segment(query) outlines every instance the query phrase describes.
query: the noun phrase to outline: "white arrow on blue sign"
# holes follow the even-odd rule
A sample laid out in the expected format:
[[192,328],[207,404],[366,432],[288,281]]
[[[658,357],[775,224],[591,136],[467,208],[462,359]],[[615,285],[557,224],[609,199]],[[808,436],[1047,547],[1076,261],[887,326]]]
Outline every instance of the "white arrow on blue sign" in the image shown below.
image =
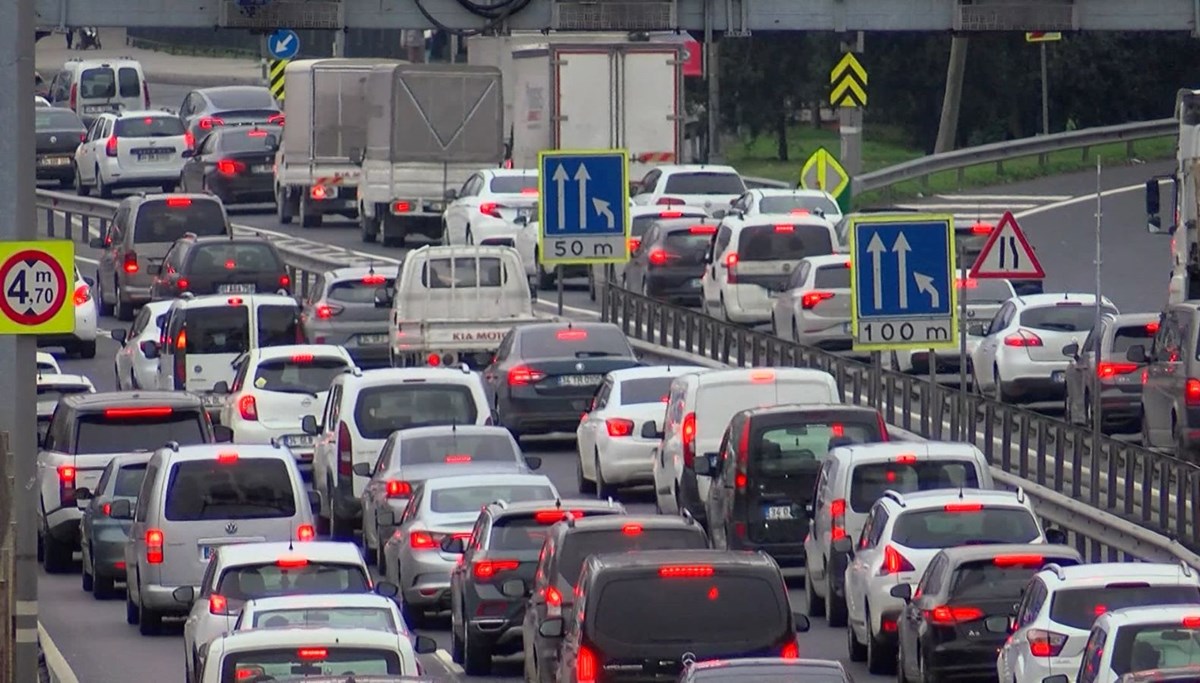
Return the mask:
[[628,261],[628,159],[626,150],[574,151],[554,150],[539,154],[539,262],[543,265],[622,263]]
[[268,41],[268,47],[270,54],[274,59],[285,60],[291,59],[297,55],[300,45],[300,40],[298,34],[294,31],[290,29],[278,29],[269,36]]

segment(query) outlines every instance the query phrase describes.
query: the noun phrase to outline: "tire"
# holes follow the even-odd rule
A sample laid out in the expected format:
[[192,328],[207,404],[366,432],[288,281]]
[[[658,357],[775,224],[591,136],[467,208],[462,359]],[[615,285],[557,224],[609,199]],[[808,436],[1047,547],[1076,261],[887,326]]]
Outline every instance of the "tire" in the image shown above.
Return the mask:
[[95,340],[80,342],[75,348],[81,359],[92,359],[96,357],[97,344]]
[[[896,659],[896,649],[875,637],[873,633],[869,633],[866,648],[866,661],[868,670],[871,674],[880,675],[890,675],[895,673]],[[870,616],[868,611],[867,625],[870,626]]]
[[853,662],[862,662],[866,661],[867,655],[867,649],[865,645],[859,643],[852,627],[847,623],[846,630],[847,634],[848,656],[849,660]]
[[87,197],[90,193],[90,188],[84,184],[77,165],[76,164],[74,171],[74,183],[77,196]]
[[824,617],[826,614],[826,603],[824,598],[817,596],[813,588],[813,580],[810,573],[805,580],[806,612],[808,616],[813,618]]
[[378,240],[380,225],[380,221],[378,217],[367,217],[364,212],[360,210],[359,220],[361,233],[360,235],[362,243],[374,243]]
[[275,195],[276,209],[276,216],[279,223],[283,225],[288,225],[292,223],[293,217],[292,207],[286,192],[281,188],[277,188]]
[[386,576],[386,554],[384,551],[384,543],[377,529],[376,533],[377,543],[377,548],[375,552],[376,558],[376,568],[380,576]]
[[587,479],[584,474],[582,467],[582,454],[577,457],[577,488],[581,494],[592,494],[596,492],[596,483]]
[[602,501],[612,498],[613,500],[617,500],[617,488],[611,484],[607,483],[603,476],[599,455],[597,452],[594,463],[595,479],[595,488],[597,498]]
[[73,186],[73,179],[61,178],[58,181],[58,185],[60,189],[65,189],[69,188]]
[[469,624],[464,622],[463,627],[464,631],[463,660],[462,665],[466,676],[486,676],[490,674],[492,666],[492,652],[485,644],[481,645],[469,637]]
[[136,605],[132,602],[127,589],[126,604],[126,623],[130,625],[138,625],[140,615]]
[[450,653],[452,661],[457,664],[461,665],[464,657],[464,649],[462,640],[458,637],[458,633],[455,629],[452,624],[450,629],[451,633],[451,640]]
[[97,269],[95,280],[97,284],[97,289],[96,298],[98,311],[99,315],[103,317],[113,315],[113,305],[105,302],[104,295],[105,294],[102,280]]
[[426,624],[425,612],[419,609],[415,609],[409,606],[409,604],[401,599],[401,607],[402,615],[406,623],[413,629],[422,628]]
[[301,226],[305,228],[318,228],[322,226],[323,222],[323,214],[310,210],[310,201],[303,196],[300,201],[299,213]]
[[84,562],[81,571],[81,586],[83,591],[90,593],[94,591],[94,578],[86,562]]
[[114,309],[116,318],[121,321],[132,321],[134,317],[134,308],[132,304],[122,301],[122,293],[118,284],[115,294],[115,300]]
[[833,627],[842,627],[848,625],[848,609],[844,597],[839,597],[833,594],[831,589],[826,601],[826,617],[828,626]]
[[94,183],[97,194],[100,198],[108,199],[112,197],[112,189],[104,183],[102,176],[98,167],[95,171],[95,181]]
[[363,532],[362,554],[363,553],[365,562],[368,564],[374,564],[378,567],[378,552],[373,548],[371,546],[366,536],[366,532],[364,527]]
[[96,577],[93,573],[93,587],[92,591],[93,597],[97,600],[108,600],[112,598],[116,595],[115,580],[111,578]]
[[139,612],[139,632],[144,636],[151,636],[160,635],[162,628],[162,614],[156,611],[147,608],[139,602],[138,608]]
[[553,271],[548,272],[539,264],[537,267],[537,284],[539,289],[543,291],[548,291],[554,288],[556,284],[556,279]]
[[49,534],[45,534],[43,541],[43,558],[42,562],[44,570],[50,574],[68,573],[72,568],[73,560],[72,549],[69,545],[61,543],[52,538]]

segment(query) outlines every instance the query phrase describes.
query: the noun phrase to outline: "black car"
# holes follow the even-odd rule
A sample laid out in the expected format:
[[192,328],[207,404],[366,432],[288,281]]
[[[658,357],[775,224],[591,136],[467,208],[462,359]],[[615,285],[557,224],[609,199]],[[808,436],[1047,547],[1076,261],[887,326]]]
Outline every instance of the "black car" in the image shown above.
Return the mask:
[[86,138],[87,130],[79,116],[71,110],[64,108],[43,107],[35,109],[36,147],[36,180],[57,180],[61,186],[69,186],[74,180],[74,155],[77,147]]
[[898,620],[899,680],[943,680],[948,677],[995,677],[996,653],[1010,635],[1010,618],[1016,611],[1026,585],[1046,564],[1075,565],[1083,562],[1077,550],[1058,544],[1001,544],[962,546],[943,550],[931,561],[915,591],[910,584],[899,584],[892,589],[892,595],[907,602]]
[[750,658],[737,660],[722,660],[699,662],[686,668],[679,678],[679,683],[738,683],[742,681],[758,683],[854,683],[841,663],[835,660],[816,659]]
[[692,517],[668,515],[614,516],[608,515],[577,520],[572,517],[552,527],[543,547],[525,613],[523,629],[525,680],[537,683],[553,683],[558,664],[559,638],[542,637],[538,632],[545,618],[558,617],[569,619],[573,616],[574,588],[586,558],[594,554],[651,550],[708,549],[708,539],[702,527]]
[[181,174],[180,185],[183,192],[210,192],[220,198],[224,204],[274,202],[274,172],[275,154],[282,136],[282,128],[275,126],[253,126],[229,126],[216,129],[200,140],[195,150],[183,153],[187,158]]
[[803,540],[809,531],[810,519],[806,511],[811,507],[818,473],[830,448],[847,444],[888,442],[888,433],[882,415],[874,408],[837,404],[771,406],[744,410],[733,416],[722,439],[725,449],[695,460],[696,473],[714,477],[704,506],[714,548],[734,550],[759,550],[769,553],[782,567],[804,567],[806,558]]
[[489,394],[493,396],[499,423],[508,428],[516,438],[526,434],[566,431],[574,432],[595,391],[609,372],[639,365],[635,352],[620,328],[610,323],[549,322],[515,326],[503,339],[492,362],[482,373]]
[[651,225],[638,244],[625,268],[623,287],[651,297],[692,305],[700,305],[702,299],[701,280],[706,268],[704,258],[720,221],[711,218],[693,219],[684,218],[657,221]]
[[204,88],[191,91],[184,99],[179,110],[179,116],[192,140],[197,143],[212,130],[227,125],[255,123],[283,125],[285,116],[268,87],[239,85]]
[[151,300],[171,299],[187,291],[195,295],[220,294],[291,293],[291,281],[281,257],[273,244],[265,238],[251,236],[233,237],[199,237],[190,235],[176,241],[157,268],[151,294]]

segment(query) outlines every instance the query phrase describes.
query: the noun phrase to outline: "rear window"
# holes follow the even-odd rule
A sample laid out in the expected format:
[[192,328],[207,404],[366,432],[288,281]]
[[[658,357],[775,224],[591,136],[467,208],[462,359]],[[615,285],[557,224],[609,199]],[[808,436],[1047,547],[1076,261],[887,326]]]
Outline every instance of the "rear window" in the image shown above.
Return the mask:
[[833,253],[834,245],[830,229],[822,226],[781,224],[764,226],[751,226],[743,229],[738,240],[738,258],[743,261],[794,261],[809,256],[827,255]]
[[711,227],[706,230],[699,230],[694,232],[689,229],[671,231],[666,235],[663,246],[670,256],[667,264],[702,264],[705,256],[712,242],[712,236]]
[[519,357],[526,359],[553,358],[581,358],[610,356],[632,358],[634,353],[627,339],[618,329],[606,326],[580,326],[569,328],[546,327],[528,328],[519,331]]
[[1014,291],[1008,281],[997,279],[959,279],[959,290],[966,298],[967,303],[986,304],[992,304],[1003,303],[1014,296]]
[[558,572],[572,587],[576,584],[584,562],[588,556],[596,554],[655,550],[706,549],[708,545],[706,535],[698,529],[644,529],[641,525],[629,524],[619,528],[600,530],[578,531],[565,535],[559,550]]
[[944,548],[965,545],[1008,543],[1028,543],[1037,539],[1041,533],[1036,521],[1028,510],[1022,508],[1002,507],[986,507],[977,510],[963,511],[951,511],[938,509],[903,512],[897,517],[892,534],[893,541],[901,545],[916,549]]
[[385,278],[378,282],[366,282],[359,280],[344,280],[331,283],[326,294],[326,298],[332,301],[347,303],[375,305],[375,291],[380,288],[395,289],[395,278]]
[[555,491],[548,486],[526,485],[489,485],[481,486],[438,489],[430,493],[430,512],[451,514],[458,513],[478,512],[483,506],[495,501],[500,500],[512,503],[554,499]]
[[522,176],[504,176],[494,177],[490,182],[490,189],[492,193],[503,194],[526,194],[532,196],[538,195],[538,179],[536,175],[524,175]]
[[927,490],[951,488],[980,488],[974,460],[937,459],[933,460],[919,460],[913,463],[895,462],[861,464],[854,467],[851,478],[850,505],[854,512],[866,513],[885,491],[894,490],[903,494]]
[[290,595],[350,593],[359,594],[370,592],[370,581],[360,566],[346,564],[317,562],[309,560],[300,559],[267,564],[230,567],[223,572],[214,591],[228,600],[243,602],[247,600]]
[[152,451],[171,441],[184,445],[194,445],[206,442],[202,416],[198,410],[183,410],[157,406],[142,408],[110,408],[102,412],[81,414],[78,420],[74,454],[126,453],[141,450]]
[[653,213],[633,216],[630,218],[631,234],[632,237],[641,237],[654,222],[665,219],[688,218],[694,218],[699,219],[707,217],[706,213],[693,210],[689,211],[669,210],[665,210]]
[[227,234],[225,217],[219,202],[202,199],[178,198],[171,203],[165,200],[143,202],[138,208],[134,234],[136,243],[172,243],[190,233],[200,236],[210,236]]
[[146,463],[141,463],[121,466],[116,474],[116,479],[111,496],[136,498],[139,494],[143,481],[146,469]]
[[76,113],[67,109],[47,108],[35,109],[35,122],[36,130],[84,130],[84,125]]
[[259,390],[306,395],[328,391],[332,380],[349,366],[344,359],[333,357],[321,357],[315,358],[310,354],[300,354],[291,358],[281,358],[261,362],[256,369],[253,384]]
[[450,463],[491,462],[519,462],[519,452],[508,433],[491,433],[489,434],[450,434],[403,438],[400,443],[398,461],[399,466],[409,466]]
[[310,627],[333,628],[360,628],[397,633],[403,630],[396,622],[391,610],[379,608],[359,607],[318,607],[320,608],[284,609],[256,612],[253,616],[252,628],[295,628]]
[[606,583],[597,599],[589,602],[589,610],[594,610],[591,623],[593,638],[633,645],[651,643],[718,643],[733,649],[736,643],[772,644],[780,640],[788,631],[788,604],[779,578],[741,575],[723,575],[675,578],[643,574]]
[[299,310],[296,306],[280,305],[262,305],[257,308],[258,323],[259,347],[267,347],[295,344],[304,340],[299,321]]
[[1089,630],[1097,617],[1103,613],[1129,607],[1200,603],[1200,587],[1184,585],[1168,585],[1154,586],[1132,583],[1126,585],[1114,584],[1093,587],[1060,589],[1053,593],[1049,616],[1052,621],[1081,630]]
[[886,440],[886,434],[882,433],[876,416],[872,415],[857,419],[848,415],[849,419],[830,415],[809,417],[801,414],[789,419],[789,424],[769,427],[761,431],[756,447],[752,448],[751,469],[754,473],[769,476],[777,476],[817,470],[830,447],[837,443],[872,443]]
[[80,76],[80,82],[78,90],[78,97],[85,99],[108,99],[116,96],[115,74],[111,68],[105,67],[101,68],[92,68],[83,70]]
[[182,123],[178,118],[162,116],[148,116],[146,117],[131,117],[118,119],[115,124],[115,133],[117,137],[140,138],[173,137],[184,135],[185,131]]
[[189,274],[198,275],[219,275],[230,271],[254,273],[283,271],[283,265],[274,250],[267,245],[255,242],[231,242],[225,243],[203,244],[196,247],[192,253],[191,260],[186,269]]
[[817,268],[814,278],[814,287],[821,289],[850,289],[851,285],[850,281],[851,269],[845,264],[821,266]]
[[741,195],[746,189],[740,176],[732,173],[696,172],[692,173],[673,173],[668,176],[664,192],[686,195]]
[[266,153],[273,152],[280,139],[281,130],[277,128],[268,128],[266,129],[252,129],[248,130],[228,129],[220,132],[219,147],[221,151],[231,153],[254,152],[261,152]]
[[[1020,314],[1020,326],[1048,331],[1067,332],[1086,332],[1092,329],[1096,316],[1095,309],[1092,305],[1069,304],[1061,304],[1027,309]],[[1116,311],[1109,308],[1101,308],[1102,314],[1116,315]]]
[[222,110],[251,109],[276,109],[276,102],[268,89],[219,89],[203,91],[215,109]]
[[238,459],[232,462],[219,462],[215,456],[211,459],[179,462],[173,465],[166,491],[165,518],[172,521],[199,521],[233,519],[281,518],[294,516],[296,512],[296,496],[288,469],[282,460],[273,458],[258,458]]
[[122,67],[118,69],[118,85],[120,97],[125,98],[141,97],[144,93],[138,71],[131,67]]
[[38,401],[56,401],[63,397],[78,394],[91,393],[92,388],[84,385],[39,385],[37,388]]
[[1141,345],[1148,350],[1158,328],[1158,323],[1119,327],[1115,330],[1111,352],[1115,356],[1123,356],[1132,346]]
[[784,214],[791,213],[800,213],[804,212],[835,216],[840,213],[837,204],[824,197],[814,196],[790,195],[792,196],[773,196],[763,197],[760,201],[759,207],[760,213]]
[[500,287],[506,279],[500,258],[484,258],[461,257],[428,259],[422,266],[422,284],[427,288],[434,289],[478,287]]
[[456,384],[414,383],[364,388],[359,394],[354,413],[356,425],[366,439],[386,439],[393,431],[419,426],[454,424],[475,424],[477,416],[476,405],[470,388],[464,385]]
[[316,676],[331,676],[398,675],[403,673],[399,656],[395,650],[323,646],[318,647],[284,648],[231,653],[222,660],[220,683],[243,683],[248,680],[295,680]]
[[545,511],[546,516],[541,516],[537,513],[514,514],[502,516],[495,521],[490,532],[488,550],[527,551],[535,551],[540,550],[551,526],[562,519],[562,514],[557,514],[555,509]]
[[951,580],[950,595],[956,600],[968,600],[985,601],[1019,597],[1031,578],[1041,569],[1043,561],[1072,565],[1078,563],[1072,559],[1045,557],[1034,563],[1008,563],[999,558],[968,562],[957,567]]
[[622,405],[662,403],[666,403],[674,377],[655,377],[626,380],[620,384],[620,397]]
[[1200,630],[1183,628],[1180,622],[1169,623],[1128,625],[1118,629],[1112,647],[1111,669],[1118,676],[1134,671],[1142,671],[1159,668],[1163,669],[1195,665],[1200,664]]
[[207,307],[187,310],[185,314],[186,329],[180,333],[185,335],[186,354],[239,354],[249,349],[249,316],[247,307],[238,305]]

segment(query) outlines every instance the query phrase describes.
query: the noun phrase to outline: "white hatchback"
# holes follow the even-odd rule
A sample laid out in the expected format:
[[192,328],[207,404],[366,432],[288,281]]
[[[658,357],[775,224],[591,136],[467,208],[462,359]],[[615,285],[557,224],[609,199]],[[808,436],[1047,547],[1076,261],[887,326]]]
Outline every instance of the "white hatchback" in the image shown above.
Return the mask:
[[830,351],[852,351],[851,322],[851,263],[847,255],[831,254],[804,258],[798,262],[784,291],[775,294],[771,320],[773,333],[785,339]]
[[74,307],[75,319],[74,332],[55,335],[38,335],[38,346],[62,346],[67,353],[76,354],[85,359],[95,358],[98,332],[98,320],[99,314],[94,296],[93,283],[89,278],[85,278],[76,267],[71,301]]
[[190,149],[183,124],[178,117],[163,111],[135,111],[117,114],[109,113],[99,115],[89,130],[85,140],[75,151],[76,191],[85,196],[93,189],[103,198],[111,197],[114,187],[161,187],[164,192],[171,192],[177,186],[185,161],[183,153]]
[[426,636],[417,637],[415,645],[408,639],[389,632],[368,629],[310,628],[306,629],[258,629],[234,632],[212,642],[202,675],[197,680],[203,683],[226,683],[233,680],[259,681],[294,680],[297,674],[301,680],[345,680],[349,679],[368,680],[412,680],[401,677],[417,677],[422,673],[415,654],[433,652],[437,644]]
[[483,169],[471,175],[446,208],[443,215],[446,243],[457,245],[484,244],[488,238],[505,237],[512,239],[519,228],[514,221],[523,216],[527,223],[536,214],[538,199],[538,175],[535,169],[495,169]]
[[161,325],[174,300],[164,300],[146,303],[139,311],[129,329],[119,328],[111,330],[112,338],[121,346],[117,351],[114,358],[114,369],[118,387],[122,390],[151,389],[157,387],[159,366],[157,351],[152,349],[158,342],[162,334]]

